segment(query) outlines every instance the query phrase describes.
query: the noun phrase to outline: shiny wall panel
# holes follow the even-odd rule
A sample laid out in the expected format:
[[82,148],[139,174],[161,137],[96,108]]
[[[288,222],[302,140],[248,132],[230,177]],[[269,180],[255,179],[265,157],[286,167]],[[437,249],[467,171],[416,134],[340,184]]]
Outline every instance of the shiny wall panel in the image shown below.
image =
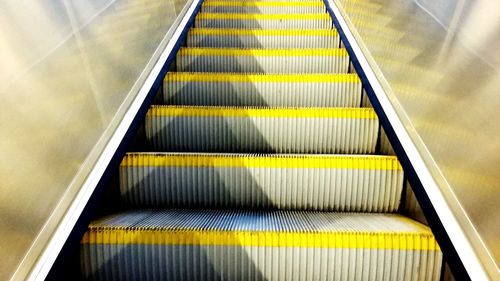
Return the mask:
[[339,0],[340,7],[355,31],[356,40],[362,47],[395,108],[427,163],[454,213],[492,279],[499,278],[498,266],[500,255],[500,193],[498,186],[500,179],[500,95],[500,2],[485,0],[445,0],[441,1],[423,0]]
[[[9,279],[24,258],[24,271],[35,261],[60,218],[82,183],[110,135],[117,125],[159,54],[161,45],[168,41],[167,33],[188,0],[91,0],[85,1],[55,0],[7,0],[0,2],[0,211],[0,280]],[[27,272],[17,272],[21,278]]]

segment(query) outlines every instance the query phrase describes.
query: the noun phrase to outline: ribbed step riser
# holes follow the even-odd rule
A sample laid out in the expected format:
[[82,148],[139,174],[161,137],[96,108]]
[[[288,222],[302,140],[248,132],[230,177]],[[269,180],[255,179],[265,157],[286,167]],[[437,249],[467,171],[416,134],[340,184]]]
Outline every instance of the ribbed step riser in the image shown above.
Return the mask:
[[360,82],[341,82],[337,83],[319,82],[301,82],[297,83],[289,82],[218,82],[196,81],[175,81],[175,76],[168,77],[164,82],[164,94],[163,96],[165,104],[192,105],[203,105],[242,106],[305,107],[359,107],[361,102],[361,91],[362,87]]
[[375,152],[379,124],[377,119],[322,118],[292,118],[258,117],[174,116],[146,116],[146,133],[148,140],[157,151],[214,152],[248,152],[309,153],[333,153],[370,154]]
[[422,281],[438,281],[441,269],[442,257],[440,252],[433,251],[356,249],[333,249],[245,247],[239,246],[196,246],[150,245],[87,245],[81,246],[82,268],[84,278],[88,280],[174,280],[198,281],[213,280],[265,280],[302,281],[325,280]]
[[257,18],[251,19],[214,19],[199,17],[195,19],[195,27],[212,28],[233,28],[256,29],[332,29],[332,24],[331,19],[325,18],[327,19],[261,19]]
[[90,225],[82,240],[81,255],[83,276],[91,279],[106,280],[345,280],[439,280],[442,255],[434,237],[428,227],[398,215],[358,213],[260,211],[206,210],[193,210],[134,211],[106,217]]
[[281,48],[285,49],[290,48],[334,48],[339,47],[340,42],[338,36],[310,36],[306,35],[302,36],[298,35],[288,36],[284,35],[280,36],[254,35],[211,35],[195,34],[189,33],[187,40],[187,46],[192,47],[230,48],[252,48],[256,49],[261,48],[270,48],[277,49]]
[[304,6],[218,6],[204,5],[201,9],[202,12],[209,13],[249,13],[256,14],[260,13],[265,14],[298,14],[325,13],[326,9],[324,5]]
[[[209,163],[200,163],[193,167],[191,163],[181,163],[182,157],[176,165],[164,166],[148,166],[155,162],[152,158],[139,158],[123,160],[129,162],[136,162],[135,166],[121,166],[120,171],[120,186],[122,197],[130,206],[145,208],[228,208],[244,208],[337,211],[378,212],[396,212],[399,205],[403,181],[403,173],[401,169],[379,169],[331,168],[280,168],[272,166],[268,167],[214,166]],[[239,157],[238,161],[245,162],[245,157]],[[332,164],[333,160],[325,163],[325,165]]]
[[226,55],[215,56],[211,55],[201,55],[177,54],[177,67],[178,71],[191,72],[228,72],[251,73],[347,73],[349,62],[349,56],[321,56],[317,55],[289,56],[248,56]]

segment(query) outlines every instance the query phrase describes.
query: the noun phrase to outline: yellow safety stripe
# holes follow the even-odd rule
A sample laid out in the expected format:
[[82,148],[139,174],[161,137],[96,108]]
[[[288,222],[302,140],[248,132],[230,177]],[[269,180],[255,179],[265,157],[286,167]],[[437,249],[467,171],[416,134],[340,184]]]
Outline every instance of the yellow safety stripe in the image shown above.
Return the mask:
[[188,35],[203,35],[226,36],[333,36],[331,37],[338,36],[338,32],[334,29],[313,29],[305,30],[301,29],[283,30],[279,30],[275,29],[271,30],[265,29],[236,29],[202,28],[193,28],[188,31]]
[[362,119],[378,119],[375,111],[371,108],[280,108],[258,107],[229,107],[207,106],[180,106],[152,105],[146,116],[161,116],[180,117],[178,116],[191,117],[259,117],[282,118],[339,118]]
[[189,72],[169,72],[165,77],[165,81],[196,82],[248,82],[252,83],[261,82],[287,82],[291,83],[306,82],[341,83],[360,83],[360,77],[356,74],[252,74],[230,73],[211,73]]
[[179,50],[177,55],[180,56],[254,56],[252,57],[259,56],[340,56],[344,57],[349,55],[348,54],[345,48],[321,49],[241,49],[219,48],[198,48],[184,47]]
[[121,167],[155,166],[198,167],[245,167],[268,168],[314,168],[357,169],[380,170],[403,170],[396,156],[362,156],[346,155],[324,156],[303,155],[299,156],[257,156],[225,155],[162,154],[142,153],[129,153],[122,159]]
[[297,247],[371,249],[404,250],[439,250],[438,244],[430,231],[420,232],[323,232],[316,233],[263,231],[209,231],[187,230],[163,230],[155,228],[147,229],[91,228],[84,236],[81,242],[88,244],[135,244],[158,245],[207,245],[240,246],[279,247]]
[[195,17],[198,19],[208,19],[231,20],[331,20],[330,16],[326,13],[302,14],[256,14],[234,13],[230,14],[222,13],[200,13]]
[[210,1],[202,3],[205,6],[218,6],[216,7],[225,6],[261,6],[284,7],[308,7],[312,6],[316,7],[320,6],[324,6],[324,3],[320,2],[304,1],[306,2],[288,2],[282,1],[278,2],[272,1],[242,1],[244,2],[238,1]]

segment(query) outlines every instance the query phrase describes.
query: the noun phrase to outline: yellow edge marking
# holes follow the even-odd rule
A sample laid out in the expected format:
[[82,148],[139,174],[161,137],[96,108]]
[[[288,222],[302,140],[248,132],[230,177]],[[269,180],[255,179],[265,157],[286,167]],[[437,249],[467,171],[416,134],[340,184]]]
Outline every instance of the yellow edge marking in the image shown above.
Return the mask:
[[252,107],[228,107],[206,106],[176,106],[152,105],[147,114],[148,117],[154,116],[187,117],[259,117],[282,118],[341,118],[364,119],[378,119],[375,111],[371,108],[284,108]]
[[130,153],[122,159],[121,166],[130,167],[139,167],[148,166],[163,167],[167,166],[184,167],[244,167],[267,168],[311,168],[340,169],[387,170],[403,170],[396,156],[346,156],[342,155],[334,156],[255,156],[221,155],[187,155],[165,154],[152,154]]
[[439,250],[439,247],[433,235],[429,231],[421,232],[404,232],[400,233],[382,232],[325,232],[313,233],[246,231],[199,231],[177,230],[173,231],[153,229],[131,229],[91,228],[84,236],[81,242],[85,244],[135,244],[158,245],[209,245],[277,247],[299,247],[369,249],[400,250]]
[[217,13],[200,13],[195,17],[198,19],[210,19],[233,20],[331,20],[330,16],[326,13],[304,14],[241,14],[235,13],[231,14]]
[[314,29],[306,30],[302,29],[288,30],[277,30],[255,29],[229,29],[207,28],[193,28],[188,31],[188,35],[203,35],[226,36],[239,36],[237,35],[246,36],[333,36],[331,37],[338,36],[338,32],[334,29]]
[[233,6],[231,7],[238,6],[260,6],[283,7],[324,7],[324,3],[320,2],[311,2],[313,1],[305,2],[287,2],[283,1],[279,2],[271,1],[246,1],[242,2],[238,1],[212,1],[208,2],[204,2],[203,5],[206,6]]
[[221,73],[206,73],[184,72],[169,72],[165,77],[165,82],[174,82],[178,81],[185,82],[247,82],[251,83],[264,82],[285,82],[290,83],[311,82],[334,83],[359,83],[361,82],[357,74],[243,74]]
[[180,48],[177,55],[180,56],[349,56],[345,48],[319,49],[240,49],[218,48],[192,48],[188,47],[186,48]]

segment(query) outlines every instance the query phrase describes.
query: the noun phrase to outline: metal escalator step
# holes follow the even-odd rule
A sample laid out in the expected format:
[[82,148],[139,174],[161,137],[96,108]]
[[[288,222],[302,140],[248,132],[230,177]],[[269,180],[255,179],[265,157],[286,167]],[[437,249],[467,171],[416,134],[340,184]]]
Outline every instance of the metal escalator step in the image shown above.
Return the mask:
[[314,155],[285,155],[281,154],[255,155],[244,154],[130,153],[124,157],[120,167],[120,188],[122,197],[129,206],[145,208],[243,208],[334,211],[369,212],[394,212],[398,210],[403,183],[403,172],[396,156]]
[[281,108],[235,107],[188,106],[152,106],[147,113],[145,125],[147,139],[156,151],[214,152],[287,153],[333,153],[356,154],[370,154],[375,152],[379,124],[377,116],[373,109],[369,108]]
[[269,1],[247,1],[243,2],[231,1],[212,1],[208,2],[204,2],[201,8],[201,12],[216,13],[249,13],[288,14],[297,14],[326,13],[326,8],[323,2],[314,2],[310,1],[306,2],[289,2],[279,1],[275,2]]
[[[260,2],[319,2],[324,3],[323,0],[258,0]],[[256,0],[223,0],[223,1],[242,2],[255,2]],[[204,3],[213,2],[219,2],[222,0],[204,0]]]
[[359,107],[361,102],[361,94],[362,86],[359,77],[355,74],[252,74],[230,73],[213,73],[169,72],[164,79],[163,90],[163,99],[165,104],[187,105],[224,106],[240,106],[303,107]]
[[330,29],[334,26],[329,15],[325,13],[307,14],[241,14],[235,13],[231,14],[215,13],[199,13],[195,19],[195,27],[216,28],[236,28],[259,29]]
[[340,46],[340,40],[336,29],[310,29],[312,30],[298,29],[273,30],[267,29],[231,29],[209,28],[193,28],[188,31],[187,43],[187,47],[236,48],[293,48],[335,48]]
[[204,210],[174,210],[159,211],[132,211],[107,217],[91,223],[81,242],[81,267],[84,278],[95,280],[306,280],[439,280],[442,257],[440,249],[428,227],[399,215],[386,214],[271,211]]
[[225,72],[270,73],[347,73],[349,64],[349,57],[347,52],[344,48],[324,49],[246,49],[190,48],[181,48],[177,54],[177,67],[178,71],[192,72]]

